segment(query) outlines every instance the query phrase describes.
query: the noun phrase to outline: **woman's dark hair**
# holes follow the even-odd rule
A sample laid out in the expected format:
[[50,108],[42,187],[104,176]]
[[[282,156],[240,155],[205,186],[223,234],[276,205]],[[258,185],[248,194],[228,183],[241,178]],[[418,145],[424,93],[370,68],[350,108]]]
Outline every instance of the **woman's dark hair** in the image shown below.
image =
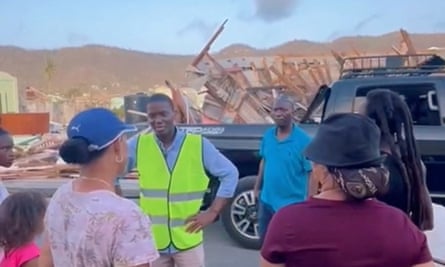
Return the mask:
[[0,206],[0,247],[7,251],[11,249],[17,248],[33,240],[43,225],[43,219],[47,206],[47,202],[44,196],[37,192],[26,191],[28,192],[20,192],[9,195],[2,203]]
[[407,212],[411,217],[412,221],[421,229],[431,229],[433,224],[433,219],[431,199],[425,195],[425,175],[413,132],[413,121],[408,107],[399,94],[386,89],[376,89],[371,91],[367,94],[366,115],[373,119],[380,128],[382,142],[388,145],[403,175],[408,190],[407,205]]
[[59,149],[59,154],[66,163],[75,164],[86,165],[92,162],[101,157],[107,148],[100,150],[95,150],[91,151],[89,148],[89,143],[86,139],[78,137],[79,138],[75,138],[69,139],[64,142]]

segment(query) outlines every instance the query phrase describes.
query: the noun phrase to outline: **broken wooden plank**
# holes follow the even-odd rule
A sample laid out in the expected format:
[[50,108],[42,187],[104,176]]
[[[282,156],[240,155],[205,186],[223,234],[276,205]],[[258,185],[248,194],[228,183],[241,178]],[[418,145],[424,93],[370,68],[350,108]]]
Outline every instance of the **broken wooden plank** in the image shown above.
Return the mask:
[[167,80],[165,80],[166,87],[167,86],[170,90],[172,95],[172,99],[175,104],[175,107],[178,111],[179,119],[180,120],[176,122],[183,123],[193,123],[193,124],[197,122],[197,118],[194,118],[193,114],[191,114],[189,106],[186,99],[182,92],[181,92],[175,87]]
[[326,74],[327,79],[327,83],[329,84],[333,82],[333,78],[332,77],[331,72],[328,61],[326,60],[328,59],[324,59],[323,62],[324,70]]
[[271,71],[273,73],[289,88],[295,91],[298,95],[300,99],[299,100],[304,103],[306,104],[307,100],[304,91],[299,88],[292,83],[289,79],[289,78],[281,74],[276,67],[272,65],[269,68]]
[[200,52],[196,58],[192,61],[191,66],[197,67],[197,66],[209,51],[211,47],[211,46],[219,35],[221,34],[224,29],[225,24],[227,23],[228,19],[225,19],[222,24],[218,27],[216,31],[211,37]]

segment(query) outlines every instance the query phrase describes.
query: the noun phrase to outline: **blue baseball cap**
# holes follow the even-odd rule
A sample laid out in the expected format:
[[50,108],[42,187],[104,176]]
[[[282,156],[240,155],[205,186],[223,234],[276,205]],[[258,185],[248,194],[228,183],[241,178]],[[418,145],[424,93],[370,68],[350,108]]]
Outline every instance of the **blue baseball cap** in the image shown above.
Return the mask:
[[68,138],[85,138],[89,143],[89,151],[101,150],[109,146],[125,133],[137,131],[135,126],[125,124],[110,110],[103,108],[92,108],[83,111],[75,115],[70,122],[67,129],[67,134]]

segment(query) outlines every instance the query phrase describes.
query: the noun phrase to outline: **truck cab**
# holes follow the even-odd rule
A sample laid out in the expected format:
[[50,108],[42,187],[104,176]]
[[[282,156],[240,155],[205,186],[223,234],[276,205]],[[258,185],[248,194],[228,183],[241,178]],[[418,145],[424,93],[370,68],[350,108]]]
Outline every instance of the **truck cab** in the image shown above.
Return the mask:
[[[427,168],[427,185],[435,202],[445,203],[445,180],[440,176],[440,172],[445,170],[445,65],[445,61],[436,55],[416,55],[417,61],[421,61],[418,57],[428,60],[416,68],[401,67],[392,69],[370,70],[359,70],[350,71],[344,70],[341,78],[329,87],[325,87],[320,89],[302,123],[302,127],[311,122],[308,114],[321,108],[321,120],[330,114],[345,112],[359,112],[365,102],[367,93],[375,89],[388,89],[400,94],[407,104],[413,120],[414,133],[422,159]],[[385,56],[386,60],[393,58],[400,59],[405,57],[397,56]],[[372,60],[379,57],[368,57]],[[350,58],[354,60],[364,58]]]
[[[359,112],[363,105],[368,92],[377,89],[387,89],[392,90],[400,94],[408,104],[413,120],[415,136],[421,156],[427,168],[427,184],[434,202],[445,203],[445,179],[441,175],[445,170],[445,60],[435,55],[410,55],[406,56],[382,56],[347,58],[342,66],[340,79],[330,85],[323,85],[319,89],[298,125],[310,135],[314,135],[320,122],[329,115],[342,112]],[[234,197],[221,215],[222,222],[227,232],[237,243],[246,248],[257,249],[261,246],[258,233],[256,200],[253,193],[253,189],[260,159],[258,152],[261,140],[265,131],[274,125],[268,124],[223,124],[219,125],[185,125],[179,126],[189,132],[201,134],[206,137],[227,157],[237,166],[240,174],[240,180]],[[204,208],[210,204],[213,199],[218,183],[211,183],[209,191],[204,200]],[[368,62],[378,62],[377,66],[367,67]]]

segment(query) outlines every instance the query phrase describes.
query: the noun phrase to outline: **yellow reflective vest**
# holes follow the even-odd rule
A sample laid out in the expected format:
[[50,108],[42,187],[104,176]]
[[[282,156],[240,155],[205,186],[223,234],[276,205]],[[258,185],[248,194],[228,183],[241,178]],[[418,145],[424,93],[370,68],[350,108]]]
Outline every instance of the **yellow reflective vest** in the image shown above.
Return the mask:
[[189,217],[198,213],[202,204],[203,198],[208,186],[209,180],[207,176],[203,165],[202,142],[202,137],[198,135],[186,134],[173,169],[170,171],[164,156],[155,138],[154,134],[148,134],[139,136],[137,148],[137,160],[136,167],[139,174],[140,196],[140,207],[150,218],[152,222],[152,230],[158,251],[168,248],[172,243],[177,250],[186,250],[194,247],[203,242],[203,235],[202,231],[192,234],[185,231],[186,227],[185,220]]

